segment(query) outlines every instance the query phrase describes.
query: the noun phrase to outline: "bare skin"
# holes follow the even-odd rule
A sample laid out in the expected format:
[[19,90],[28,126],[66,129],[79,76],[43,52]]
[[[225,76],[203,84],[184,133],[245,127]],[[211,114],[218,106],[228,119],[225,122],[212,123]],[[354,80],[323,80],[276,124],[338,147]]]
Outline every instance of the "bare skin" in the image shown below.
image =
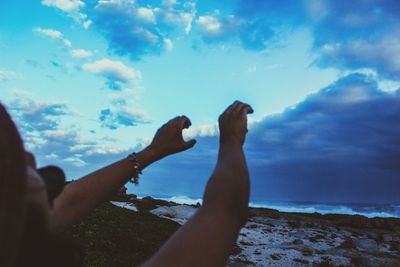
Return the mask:
[[[144,266],[224,266],[238,235],[240,229],[246,221],[249,196],[249,176],[244,153],[242,148],[247,131],[247,114],[253,112],[252,108],[247,104],[236,101],[223,112],[219,119],[220,139],[219,153],[216,167],[209,180],[205,191],[203,205],[188,222],[177,231],[166,243]],[[27,153],[28,171],[28,189],[32,194],[30,202],[39,204],[48,215],[50,228],[57,230],[82,218],[99,204],[105,201],[132,177],[132,164],[128,159],[123,159],[83,177],[67,186],[54,202],[53,209],[49,207],[44,185],[39,175],[35,172],[36,164],[32,154]],[[196,140],[184,141],[182,135],[182,130],[191,126],[188,117],[180,116],[169,121],[158,130],[151,144],[136,155],[142,169],[166,156],[189,149],[195,144]]]
[[240,229],[247,220],[247,210],[249,198],[249,175],[244,153],[242,148],[247,130],[247,114],[254,112],[249,105],[237,101],[225,110],[219,119],[220,137],[220,145],[218,159],[216,167],[208,182],[205,192],[203,205],[187,223],[182,226],[150,260],[143,265],[144,267],[163,266],[224,266],[236,240]]
[[[99,204],[107,200],[111,196],[132,177],[133,172],[132,163],[127,159],[123,159],[112,164],[87,175],[76,181],[69,184],[55,200],[53,212],[54,212],[53,227],[58,229],[77,221],[82,218]],[[182,130],[189,127],[191,124],[190,120],[184,116],[178,116],[163,125],[157,132],[151,144],[141,151],[137,153],[137,158],[141,171],[154,162],[159,160],[166,156],[186,150],[194,146],[196,140],[184,141],[182,134]]]

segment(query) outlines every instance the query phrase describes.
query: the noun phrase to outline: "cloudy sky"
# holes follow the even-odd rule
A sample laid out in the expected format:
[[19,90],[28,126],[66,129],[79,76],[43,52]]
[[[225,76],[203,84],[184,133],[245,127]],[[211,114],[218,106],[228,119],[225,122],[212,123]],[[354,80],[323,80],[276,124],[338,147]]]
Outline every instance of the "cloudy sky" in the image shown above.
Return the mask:
[[250,103],[256,111],[250,118],[251,125],[246,147],[252,180],[252,199],[304,200],[400,203],[400,90],[400,5],[397,0],[363,0],[345,1],[323,0],[268,0],[191,1],[169,0],[155,1],[135,0],[47,0],[27,1],[1,0],[0,8],[0,99],[8,108],[19,127],[27,148],[35,153],[40,165],[55,164],[62,166],[70,179],[76,178],[147,144],[158,127],[174,116],[184,114],[191,118],[193,125],[184,135],[198,138],[198,144],[190,151],[164,160],[146,170],[140,187],[135,190],[145,194],[159,194],[201,196],[205,181],[213,166],[216,155],[217,136],[216,121],[222,110],[237,98]]

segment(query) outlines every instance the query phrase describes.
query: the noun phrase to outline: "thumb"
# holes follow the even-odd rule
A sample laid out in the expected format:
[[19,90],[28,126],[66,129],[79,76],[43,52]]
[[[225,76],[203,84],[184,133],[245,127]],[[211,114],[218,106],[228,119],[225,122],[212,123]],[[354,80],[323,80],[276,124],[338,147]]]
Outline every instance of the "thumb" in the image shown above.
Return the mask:
[[193,140],[186,141],[184,145],[185,149],[188,149],[192,147],[196,144],[197,141],[195,139],[191,139]]

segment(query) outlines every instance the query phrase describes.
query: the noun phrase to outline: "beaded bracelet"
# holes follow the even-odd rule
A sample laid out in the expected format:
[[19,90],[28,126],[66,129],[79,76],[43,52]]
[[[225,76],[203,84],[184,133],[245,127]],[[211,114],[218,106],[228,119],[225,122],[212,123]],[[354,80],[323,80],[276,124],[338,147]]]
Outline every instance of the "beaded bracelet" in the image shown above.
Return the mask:
[[134,152],[130,154],[129,153],[128,157],[127,157],[130,162],[132,162],[134,171],[132,178],[129,181],[137,185],[138,185],[139,181],[139,175],[143,173],[140,170],[140,166],[137,159],[137,154]]

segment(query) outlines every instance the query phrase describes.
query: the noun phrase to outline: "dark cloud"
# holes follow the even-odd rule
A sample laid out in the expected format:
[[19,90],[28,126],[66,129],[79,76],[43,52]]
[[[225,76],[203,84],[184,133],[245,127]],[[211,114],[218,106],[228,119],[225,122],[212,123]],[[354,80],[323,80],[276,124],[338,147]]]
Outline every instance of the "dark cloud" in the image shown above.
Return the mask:
[[400,98],[394,94],[387,93],[379,90],[376,83],[367,77],[359,74],[355,74],[341,79],[334,84],[307,98],[301,103],[278,116],[268,118],[254,127],[248,141],[248,152],[255,180],[258,186],[254,188],[255,194],[259,194],[263,191],[274,198],[289,198],[293,200],[344,201],[379,203],[400,203],[400,196],[397,190],[400,186],[400,166],[396,163],[400,157]]
[[[360,74],[354,74],[343,78],[319,92],[308,97],[296,106],[289,108],[279,115],[270,116],[252,126],[248,136],[245,148],[252,178],[252,200],[319,201],[365,203],[400,203],[400,163],[400,101],[399,94],[389,93],[379,90],[375,81],[368,77]],[[192,196],[194,191],[200,197],[206,181],[214,166],[217,152],[218,137],[199,137],[196,147],[192,150],[165,160],[154,173],[150,172],[148,181],[152,183],[152,190],[159,189],[159,195],[164,191],[157,185],[160,179],[171,178],[174,185],[173,192],[182,195],[186,194]]]

